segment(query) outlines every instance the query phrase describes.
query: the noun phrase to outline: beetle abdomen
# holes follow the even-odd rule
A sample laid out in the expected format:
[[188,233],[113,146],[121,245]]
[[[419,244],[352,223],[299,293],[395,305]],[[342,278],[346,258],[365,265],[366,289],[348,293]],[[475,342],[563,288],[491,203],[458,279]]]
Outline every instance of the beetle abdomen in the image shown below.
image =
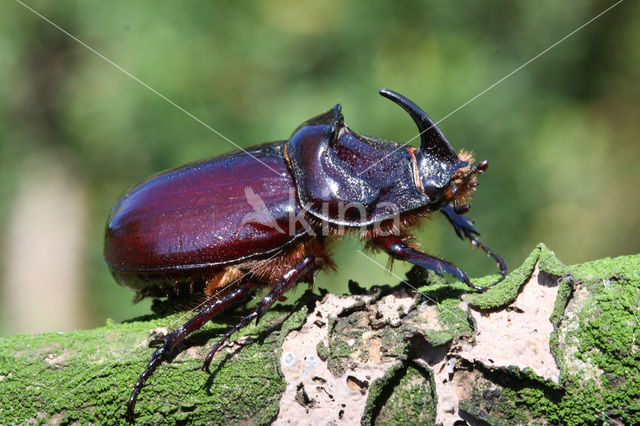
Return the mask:
[[107,225],[104,254],[109,266],[119,275],[205,269],[242,262],[265,256],[291,244],[304,235],[304,229],[289,231],[289,212],[298,212],[297,202],[290,197],[293,181],[276,143],[262,146],[248,153],[239,153],[194,163],[156,175],[133,188],[120,199],[112,210]]

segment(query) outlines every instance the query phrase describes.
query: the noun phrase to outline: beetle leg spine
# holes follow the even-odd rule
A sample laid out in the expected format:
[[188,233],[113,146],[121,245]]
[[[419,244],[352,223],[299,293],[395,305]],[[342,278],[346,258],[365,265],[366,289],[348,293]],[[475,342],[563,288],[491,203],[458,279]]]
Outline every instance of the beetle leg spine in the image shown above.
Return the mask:
[[272,305],[277,300],[295,283],[306,274],[314,269],[314,256],[307,255],[286,273],[268,295],[263,298],[252,312],[242,318],[239,323],[226,332],[222,338],[215,344],[213,348],[208,354],[204,362],[203,368],[210,374],[210,364],[215,354],[222,346],[234,333],[250,323],[255,318],[257,324],[262,316]]
[[164,344],[153,353],[145,369],[134,386],[131,396],[127,404],[127,417],[132,420],[137,397],[146,381],[163,361],[167,360],[175,348],[188,334],[199,329],[214,316],[235,302],[247,296],[250,290],[247,285],[241,285],[232,292],[224,297],[219,299],[211,298],[208,305],[202,309],[199,313],[164,338]]

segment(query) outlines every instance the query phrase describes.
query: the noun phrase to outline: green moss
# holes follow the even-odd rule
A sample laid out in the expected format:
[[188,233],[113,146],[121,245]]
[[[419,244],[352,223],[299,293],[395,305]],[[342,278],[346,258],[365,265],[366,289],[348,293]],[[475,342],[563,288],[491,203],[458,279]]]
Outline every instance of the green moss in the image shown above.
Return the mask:
[[[110,323],[106,326],[92,330],[66,333],[50,333],[31,336],[14,336],[0,339],[0,408],[0,424],[49,421],[55,413],[57,423],[92,423],[115,424],[124,422],[125,405],[131,391],[131,386],[137,379],[153,350],[147,346],[149,330],[164,326],[172,327],[185,321],[183,313],[163,318],[119,324]],[[162,364],[142,391],[136,407],[137,421],[151,423],[182,420],[192,422],[221,423],[236,422],[267,423],[277,414],[279,399],[286,386],[279,373],[279,349],[284,333],[278,330],[299,326],[306,313],[303,309],[290,316],[288,311],[268,312],[259,326],[252,325],[238,335],[253,335],[257,343],[240,349],[231,363],[229,355],[215,356],[211,367],[215,374],[211,376],[201,370],[203,358],[211,346],[207,345],[192,351],[184,351],[171,363]],[[193,337],[201,342],[212,338],[228,325],[215,323]]]
[[617,276],[617,279],[622,279],[628,282],[636,283],[640,282],[640,255],[629,255],[616,258],[605,258],[595,261],[569,267],[570,270],[577,280],[588,281],[610,279]]
[[508,388],[498,386],[486,378],[479,377],[475,381],[469,398],[460,401],[460,410],[479,422],[484,422],[491,425],[498,425],[507,423],[512,424],[525,424],[529,423],[529,419],[526,413],[517,409],[515,401],[515,392]]
[[568,302],[573,292],[573,286],[575,283],[575,279],[568,273],[558,277],[558,292],[552,313],[550,319],[554,326],[557,327],[562,319]]
[[[438,316],[436,322],[420,321],[416,319],[416,328],[420,329],[425,336],[427,341],[434,346],[440,346],[460,337],[473,335],[475,325],[472,317],[467,310],[462,310],[460,301],[456,299],[445,299],[435,306]],[[418,308],[418,319],[419,315],[420,308]]]
[[[471,366],[482,376],[472,398],[461,402],[461,408],[478,419],[491,423],[601,424],[611,417],[628,424],[640,424],[640,255],[603,260],[566,268],[544,245],[539,245],[518,269],[511,273],[504,283],[482,294],[474,293],[466,299],[475,307],[492,310],[514,299],[537,262],[541,271],[559,277],[559,291],[551,318],[555,328],[550,344],[561,370],[561,387],[537,376],[530,370],[489,370]],[[124,408],[133,384],[154,350],[148,347],[149,331],[162,326],[171,329],[185,321],[183,312],[162,318],[146,317],[118,325],[108,320],[106,326],[94,330],[0,338],[0,424],[37,422],[118,424],[124,421]],[[212,345],[198,346],[227,329],[236,317],[210,324],[190,339],[193,348],[181,352],[173,362],[161,365],[142,392],[137,407],[138,421],[146,423],[268,423],[275,417],[285,384],[279,372],[280,346],[289,331],[302,325],[307,314],[304,300],[292,307],[267,313],[259,325],[252,324],[233,338],[248,335],[257,342],[231,353],[224,352],[213,359],[211,376],[201,371],[202,360]],[[370,303],[363,303],[329,321],[329,346],[317,345],[318,355],[327,360],[333,373],[339,376],[350,363],[368,358],[368,338],[380,338],[383,361],[400,361],[385,376],[371,385],[364,422],[381,421],[393,423],[433,422],[433,378],[408,360],[412,343],[407,337],[422,334],[431,345],[440,345],[462,336],[472,336],[476,327],[459,298],[469,290],[461,283],[448,284],[416,273],[413,278],[425,285],[422,299],[396,323],[376,315],[376,303],[393,289],[378,288]],[[567,301],[580,300],[572,312],[567,311]],[[490,277],[475,282],[489,284]]]
[[[420,298],[417,302],[417,308],[409,313],[403,320],[403,328],[406,333],[411,333],[417,330],[421,331],[429,343],[434,346],[440,346],[463,336],[470,336],[474,333],[475,324],[473,318],[469,313],[467,308],[461,302],[461,297],[470,289],[463,283],[457,282],[447,283],[439,276],[434,273],[428,273],[428,280],[415,283],[424,285],[420,289]],[[419,276],[413,269],[407,274],[408,278]],[[433,314],[429,315],[428,310],[435,311],[435,320]]]
[[564,391],[552,382],[539,377],[530,369],[520,370],[516,367],[502,368],[490,368],[482,365],[463,362],[465,369],[455,374],[468,375],[463,379],[463,383],[473,383],[470,396],[460,402],[461,409],[477,420],[492,424],[553,424],[562,423],[555,414]]
[[[540,256],[542,245],[538,245],[525,260],[521,266],[513,271],[500,283],[482,293],[471,293],[465,298],[470,306],[482,310],[486,310],[495,309],[507,305],[515,300],[521,287],[530,276]],[[491,284],[498,276],[491,276],[475,281],[476,285],[485,286]]]
[[[556,329],[552,334],[550,343],[561,370],[562,386],[537,376],[531,369],[519,370],[515,368],[501,371],[485,372],[485,387],[476,389],[473,399],[462,402],[461,407],[473,417],[491,424],[520,423],[577,425],[582,424],[600,424],[610,418],[618,419],[627,424],[640,424],[640,357],[638,339],[640,332],[640,256],[627,256],[614,260],[608,259],[579,266],[565,267],[546,246],[540,244],[518,269],[512,273],[504,284],[483,294],[473,294],[469,300],[472,305],[485,309],[495,309],[513,301],[537,264],[541,272],[557,277],[559,284],[558,293],[550,319]],[[474,325],[469,316],[460,306],[459,297],[467,288],[456,283],[448,284],[428,282],[422,302],[404,317],[399,327],[382,327],[383,347],[389,348],[387,355],[403,361],[410,343],[402,337],[420,330],[431,344],[439,345],[461,336],[474,334]],[[395,402],[385,406],[380,401],[398,401],[404,397],[411,405],[411,396],[396,390],[394,383],[400,383],[399,375],[408,364],[390,370],[388,381],[381,380],[379,388],[372,387],[369,403],[379,401],[376,410],[369,405],[368,413],[376,412],[370,419],[406,423],[409,419],[401,416],[407,409]],[[585,288],[580,305],[581,309],[573,325],[565,315],[568,301],[575,295],[574,288]],[[567,345],[561,346],[558,337],[561,330],[564,334],[568,327],[577,351],[569,354]],[[575,369],[570,359],[578,359],[601,373],[594,377]],[[356,320],[351,319],[351,324],[360,324],[360,336],[367,327],[363,315]],[[431,315],[421,317],[421,309],[436,309],[436,319]],[[488,283],[491,277],[475,282]]]
[[[523,284],[528,280],[537,264],[540,271],[558,277],[569,275],[569,270],[544,243],[539,243],[538,245],[525,260],[522,265],[514,270],[506,277],[504,281],[482,293],[471,293],[465,298],[471,307],[481,310],[488,310],[495,309],[506,306],[515,300]],[[484,286],[491,284],[499,276],[495,275],[474,280],[477,285]]]
[[394,375],[392,388],[386,390],[386,398],[379,398],[377,402],[377,412],[375,416],[375,424],[405,425],[409,424],[420,425],[431,425],[435,422],[436,410],[435,406],[436,400],[435,391],[429,371],[417,364],[412,363]]
[[538,266],[540,270],[557,277],[567,274],[568,268],[556,257],[555,253],[548,248],[544,243],[539,243],[537,247],[540,251],[539,250],[538,262]]
[[362,420],[362,425],[372,425],[379,410],[381,405],[381,401],[386,397],[389,388],[393,383],[396,378],[400,376],[405,368],[404,363],[398,362],[386,370],[385,374],[381,377],[373,381],[370,387],[364,413]]
[[330,354],[328,346],[326,346],[322,341],[317,344],[316,349],[318,357],[323,361],[327,360]]
[[[504,385],[498,402],[484,420],[490,423],[502,417],[512,422],[560,423],[569,425],[600,424],[614,417],[626,424],[640,424],[640,346],[637,342],[640,335],[640,256],[626,256],[616,259],[606,259],[577,266],[565,267],[544,246],[540,246],[539,261],[540,269],[559,277],[559,290],[551,320],[558,329],[553,333],[550,344],[561,369],[562,387],[537,377],[534,373],[511,371],[515,380],[496,379]],[[569,299],[577,294],[573,289],[580,293],[579,308],[568,317],[564,314]],[[526,413],[527,419],[518,419],[514,413]],[[557,337],[562,332],[562,343]],[[477,406],[471,401],[466,406]]]
[[358,350],[363,347],[362,342],[362,335],[364,331],[368,329],[368,323],[366,313],[362,311],[358,311],[345,317],[333,318],[329,319],[329,355],[327,363],[328,368],[334,376],[341,376],[347,368],[353,365],[355,361],[352,355]]
[[[537,388],[527,387],[520,390],[517,394],[517,397],[513,399],[517,401],[516,407],[526,407],[530,418],[538,420],[542,422],[543,418],[547,422],[554,423],[559,422],[555,412],[557,404],[548,399],[543,389]],[[514,397],[516,396],[513,392]]]
[[[552,334],[550,343],[561,370],[561,386],[539,377],[531,370],[510,369],[508,373],[484,370],[472,398],[461,402],[461,409],[478,420],[493,424],[514,423],[565,424],[569,425],[588,424],[600,424],[613,418],[628,424],[640,424],[640,346],[637,342],[640,334],[640,255],[601,260],[571,267],[565,266],[541,243],[522,264],[501,284],[485,293],[469,295],[469,304],[479,309],[494,309],[515,299],[521,286],[530,275],[536,262],[542,272],[558,277],[559,287],[551,319],[556,329]],[[570,299],[576,295],[574,289],[580,292],[579,309],[574,318],[567,318],[565,310]],[[490,278],[475,281],[480,284],[488,283]],[[563,342],[558,340],[562,332]]]
[[567,380],[573,388],[581,390],[575,396],[586,400],[591,408],[601,407],[604,403],[628,424],[640,424],[640,348],[636,341],[640,335],[640,321],[638,310],[640,303],[640,281],[631,282],[623,284],[618,283],[603,287],[585,304],[578,318],[579,327],[569,333],[569,341],[575,344],[577,351],[574,356],[585,364],[595,367],[596,376],[591,372],[567,372]]
[[376,380],[371,384],[362,421],[362,425],[383,424],[421,424],[430,425],[435,423],[437,397],[435,393],[435,385],[433,376],[429,369],[415,362],[398,363],[388,369],[383,377]]
[[[388,288],[378,293],[368,304],[362,303],[335,318],[329,318],[328,345],[327,351],[322,344],[317,347],[319,356],[326,356],[329,370],[338,377],[359,361],[369,361],[370,339],[379,339],[383,362],[407,358],[407,353],[411,343],[407,337],[419,333],[433,346],[439,346],[464,336],[472,336],[474,331],[474,322],[472,317],[459,300],[457,291],[451,291],[444,286],[433,287],[416,302],[418,306],[407,313],[402,312],[402,320],[393,322],[379,312],[378,303],[382,301],[382,297],[393,290]],[[436,294],[438,303],[434,304]]]

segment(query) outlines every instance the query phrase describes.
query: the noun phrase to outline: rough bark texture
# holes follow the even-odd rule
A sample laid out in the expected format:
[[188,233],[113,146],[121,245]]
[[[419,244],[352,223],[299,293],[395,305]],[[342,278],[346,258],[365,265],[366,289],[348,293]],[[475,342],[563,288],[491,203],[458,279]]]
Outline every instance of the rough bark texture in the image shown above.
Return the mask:
[[[608,423],[640,424],[640,255],[606,259],[566,268],[542,243],[503,283],[485,293],[469,293],[467,287],[415,269],[408,274],[407,284],[364,290],[352,282],[350,296],[305,294],[296,305],[268,313],[259,326],[252,325],[234,338],[240,342],[255,341],[250,345],[232,344],[213,360],[211,376],[201,370],[202,361],[210,346],[204,343],[224,330],[235,318],[225,317],[191,338],[173,362],[160,366],[139,397],[136,421],[143,423],[316,423],[391,423],[452,424],[463,421],[473,424],[553,423],[558,424],[599,424]],[[187,314],[183,312],[163,317],[140,318],[120,324],[111,323],[94,330],[0,338],[0,424],[34,422],[75,423],[122,423],[131,387],[151,355],[152,330],[178,326]],[[476,282],[486,285],[493,278],[488,276]]]

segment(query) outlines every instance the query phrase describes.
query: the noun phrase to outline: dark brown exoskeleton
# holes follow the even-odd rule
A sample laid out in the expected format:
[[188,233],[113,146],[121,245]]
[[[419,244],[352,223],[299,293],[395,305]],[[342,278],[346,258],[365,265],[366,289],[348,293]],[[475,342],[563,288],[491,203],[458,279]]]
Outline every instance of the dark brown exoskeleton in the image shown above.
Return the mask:
[[207,370],[215,353],[233,333],[262,315],[297,282],[312,282],[315,271],[335,266],[328,252],[333,238],[348,232],[359,232],[369,248],[381,248],[392,257],[441,273],[448,273],[476,290],[486,289],[473,285],[463,271],[451,263],[417,250],[410,243],[409,229],[430,213],[439,210],[448,218],[460,238],[466,238],[497,261],[502,281],[507,273],[505,262],[479,241],[471,220],[461,216],[469,210],[467,202],[477,186],[476,177],[488,168],[486,160],[476,164],[470,152],[464,151],[457,154],[430,118],[412,102],[397,93],[382,89],[380,93],[406,110],[418,126],[421,142],[418,149],[357,134],[345,125],[339,105],[299,126],[289,140],[270,143],[180,167],[154,176],[134,187],[116,203],[108,220],[104,252],[106,260],[119,283],[136,291],[139,298],[169,296],[186,291],[194,295],[203,294],[206,298],[200,309],[191,319],[164,338],[164,344],[155,351],[135,386],[128,404],[127,415],[132,416],[137,397],[145,382],[186,336],[200,328],[215,315],[233,305],[245,300],[259,288],[268,288],[270,292],[213,347],[203,363]]

